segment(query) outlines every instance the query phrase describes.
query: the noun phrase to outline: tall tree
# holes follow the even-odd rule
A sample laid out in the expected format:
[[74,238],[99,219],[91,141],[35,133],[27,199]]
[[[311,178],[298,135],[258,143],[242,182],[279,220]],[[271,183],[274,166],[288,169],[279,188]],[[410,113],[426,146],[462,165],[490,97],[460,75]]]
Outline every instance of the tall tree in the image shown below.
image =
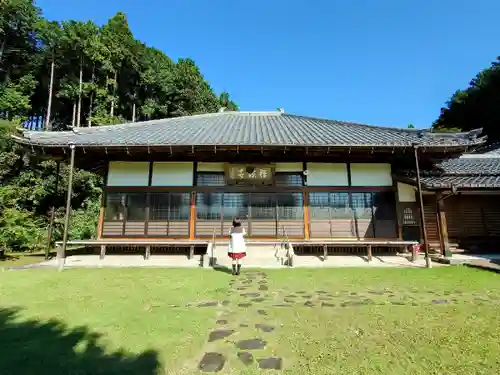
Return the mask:
[[448,131],[459,130],[466,131],[481,127],[483,128],[489,142],[496,142],[500,141],[500,108],[500,58],[482,71],[469,83],[469,87],[464,90],[459,90],[455,92],[447,103],[445,107],[441,109],[441,113],[439,117],[433,125],[436,130],[443,131]]

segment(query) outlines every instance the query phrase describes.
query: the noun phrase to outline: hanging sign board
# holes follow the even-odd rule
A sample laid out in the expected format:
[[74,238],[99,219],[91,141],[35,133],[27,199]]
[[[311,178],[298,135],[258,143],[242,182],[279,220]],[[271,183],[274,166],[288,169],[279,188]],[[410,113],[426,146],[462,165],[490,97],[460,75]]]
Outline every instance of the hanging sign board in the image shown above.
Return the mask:
[[235,184],[258,185],[272,185],[274,178],[274,165],[255,165],[235,164],[231,164],[227,166],[226,173],[226,177],[228,184]]

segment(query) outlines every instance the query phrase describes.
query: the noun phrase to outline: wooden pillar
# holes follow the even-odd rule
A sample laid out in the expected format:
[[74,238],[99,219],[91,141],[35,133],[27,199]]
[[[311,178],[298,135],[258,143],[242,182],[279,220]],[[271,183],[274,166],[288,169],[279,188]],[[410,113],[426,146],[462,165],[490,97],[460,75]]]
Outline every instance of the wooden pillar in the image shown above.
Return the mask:
[[101,245],[100,252],[100,258],[101,260],[104,259],[106,252],[106,245]]
[[[45,259],[48,260],[49,258],[49,251],[52,245],[52,241],[53,233],[55,218],[55,210],[54,201],[51,208],[48,234],[47,247],[45,253]],[[56,174],[55,189],[54,196],[57,198],[60,173],[60,163],[58,160],[56,167]]]
[[371,262],[372,260],[372,246],[370,243],[367,247],[367,256],[368,262]]
[[446,217],[444,197],[442,192],[438,192],[436,195],[437,212],[439,233],[440,244],[440,248],[442,255],[447,256],[451,255],[449,248],[449,242],[447,226]]
[[195,239],[195,232],[196,212],[196,193],[192,191],[191,195],[190,204],[189,225],[189,237],[190,241]]
[[66,205],[65,218],[64,226],[63,239],[62,245],[59,250],[57,254],[59,266],[61,270],[64,266],[64,261],[68,238],[68,234],[70,222],[71,208],[71,201],[73,189],[73,176],[74,172],[75,152],[75,145],[71,143],[70,148],[70,158],[69,171],[68,184]]
[[324,253],[323,257],[323,261],[326,261],[328,257],[328,249],[326,243],[323,247]]
[[151,250],[151,246],[149,245],[147,245],[145,249],[145,258],[147,261],[150,257]]
[[193,245],[191,245],[190,248],[189,254],[189,258],[190,260],[193,259],[194,255],[195,246]]
[[396,227],[398,239],[401,240],[403,239],[403,213],[399,197],[399,193],[397,183],[398,182],[394,181],[393,186],[395,194],[396,219]]
[[417,179],[417,186],[420,208],[420,217],[421,229],[423,234],[424,244],[425,259],[427,269],[432,267],[431,261],[429,257],[429,246],[426,227],[425,226],[425,215],[423,201],[422,188],[421,184],[419,163],[418,150],[418,146],[414,145],[413,147],[414,151],[415,162]]
[[103,189],[101,199],[101,204],[98,222],[97,233],[97,239],[101,239],[102,237],[104,220],[106,203],[107,191],[107,183],[109,168],[109,162],[106,162],[106,164],[103,179]]
[[97,239],[101,239],[102,238],[103,226],[105,210],[105,207],[101,205],[100,210],[98,222],[97,233]]
[[309,194],[308,192],[304,192],[303,196],[304,204],[304,208],[303,206],[304,212],[303,211],[304,222],[304,238],[307,240],[311,239],[310,238],[310,220],[309,199]]

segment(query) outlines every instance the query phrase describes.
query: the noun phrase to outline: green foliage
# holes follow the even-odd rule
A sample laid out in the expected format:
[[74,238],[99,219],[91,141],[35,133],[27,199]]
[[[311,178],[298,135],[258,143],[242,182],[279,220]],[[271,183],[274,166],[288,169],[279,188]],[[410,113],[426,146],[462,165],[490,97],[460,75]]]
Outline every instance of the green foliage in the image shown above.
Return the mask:
[[[42,117],[50,110],[50,130],[63,130],[74,122],[83,126],[132,122],[134,112],[136,121],[147,120],[218,111],[221,106],[229,110],[239,110],[227,92],[216,95],[193,60],[187,58],[174,62],[162,52],[135,39],[129,27],[126,15],[119,12],[104,25],[74,20],[47,21],[33,0],[0,0],[0,245],[6,249],[20,251],[32,249],[45,245],[50,213],[55,208],[55,227],[52,240],[61,240],[64,218],[68,168],[62,164],[58,176],[56,163],[28,153],[12,141],[12,136],[21,124],[20,118],[24,120],[29,116]],[[89,172],[77,170],[74,175],[74,190],[71,199],[72,212],[70,238],[79,239],[95,237],[102,185],[101,177]],[[50,78],[54,67],[54,80]],[[57,176],[60,183],[56,189]]]
[[[41,222],[35,215],[25,210],[14,208],[6,208],[4,207],[0,216],[0,249],[10,251],[17,251],[36,250],[44,246],[45,233]],[[0,196],[2,193],[0,190]]]
[[482,71],[469,83],[469,87],[464,90],[459,90],[455,92],[447,103],[445,107],[441,109],[441,114],[434,124],[434,128],[439,131],[455,131],[458,129],[461,131],[466,131],[482,127],[484,132],[488,137],[488,142],[495,142],[500,141],[500,127],[497,126],[500,122],[500,91],[500,58],[489,67]]

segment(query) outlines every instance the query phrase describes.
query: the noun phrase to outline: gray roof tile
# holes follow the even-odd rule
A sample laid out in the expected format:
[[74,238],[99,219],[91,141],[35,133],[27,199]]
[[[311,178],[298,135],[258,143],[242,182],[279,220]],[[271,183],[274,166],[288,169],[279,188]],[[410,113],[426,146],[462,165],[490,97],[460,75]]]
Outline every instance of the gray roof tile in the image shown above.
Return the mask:
[[245,145],[268,146],[360,146],[377,147],[384,146],[405,147],[416,143],[425,146],[461,146],[484,144],[485,137],[479,137],[481,130],[464,133],[451,134],[447,133],[431,133],[427,131],[381,127],[292,115],[279,112],[224,112],[220,113],[166,119],[143,122],[87,128],[79,128],[74,131],[56,132],[25,132],[21,142],[43,146],[63,146],[71,144],[86,146],[134,146],[138,145],[161,146],[212,146],[216,145],[227,146]]
[[[465,154],[458,158],[445,161],[437,165],[435,169],[431,170],[425,170],[421,172],[422,177],[421,180],[424,187],[432,189],[443,188],[449,188],[453,185],[458,188],[500,188],[500,152],[499,154],[500,147],[487,147],[482,154],[475,153]],[[405,174],[415,181],[415,171],[406,171]]]

